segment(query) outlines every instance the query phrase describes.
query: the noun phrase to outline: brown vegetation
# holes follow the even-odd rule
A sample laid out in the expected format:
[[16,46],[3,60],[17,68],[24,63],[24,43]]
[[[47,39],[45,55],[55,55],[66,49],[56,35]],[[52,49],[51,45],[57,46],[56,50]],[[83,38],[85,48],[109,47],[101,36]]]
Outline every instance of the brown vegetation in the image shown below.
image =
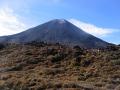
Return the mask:
[[5,46],[1,44],[0,47],[0,90],[43,90],[47,89],[54,90],[58,89],[71,90],[119,90],[120,86],[120,47],[118,46],[109,46],[108,48],[104,49],[88,49],[90,50],[80,48],[79,46],[71,47],[67,47],[62,45],[56,44],[50,44],[33,42],[23,45],[15,44],[5,45]]

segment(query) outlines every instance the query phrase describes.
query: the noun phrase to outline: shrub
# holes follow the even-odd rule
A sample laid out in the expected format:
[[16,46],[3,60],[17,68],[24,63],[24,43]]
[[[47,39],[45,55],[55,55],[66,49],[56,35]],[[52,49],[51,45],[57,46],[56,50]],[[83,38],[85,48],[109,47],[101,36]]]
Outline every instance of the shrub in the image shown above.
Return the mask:
[[84,81],[88,79],[88,78],[92,76],[92,74],[90,73],[81,73],[79,77],[78,76],[78,80],[80,80]]
[[75,83],[67,83],[63,85],[63,88],[80,88],[82,87]]
[[77,45],[72,48],[74,49],[81,49],[80,46]]
[[54,56],[53,57],[51,61],[53,63],[57,62],[63,59],[64,59],[65,56],[62,54],[57,54]]
[[25,63],[30,64],[37,64],[42,60],[32,58],[25,61],[27,62]]
[[0,44],[0,49],[6,48],[5,47],[5,45],[4,44]]
[[54,86],[55,89],[62,88],[62,83],[55,83]]
[[74,46],[73,49],[75,50],[74,55],[74,57],[76,57],[80,55],[83,55],[83,49],[78,46]]
[[47,55],[53,55],[57,54],[56,50],[53,48],[48,48],[47,51]]
[[7,71],[18,71],[22,70],[22,68],[26,65],[23,63],[21,63],[14,66],[10,67],[9,67]]
[[85,67],[89,66],[91,63],[91,61],[89,60],[83,60],[82,62],[81,60],[81,65]]
[[81,58],[79,55],[78,57],[74,58],[72,64],[74,66],[80,66]]
[[74,57],[76,57],[80,55],[83,55],[83,52],[81,51],[75,51],[74,53]]
[[114,51],[117,51],[119,48],[118,47],[114,45],[109,45],[111,46],[107,46],[107,50],[112,51],[110,50]]
[[112,65],[120,65],[120,59],[116,60],[113,60],[111,61]]

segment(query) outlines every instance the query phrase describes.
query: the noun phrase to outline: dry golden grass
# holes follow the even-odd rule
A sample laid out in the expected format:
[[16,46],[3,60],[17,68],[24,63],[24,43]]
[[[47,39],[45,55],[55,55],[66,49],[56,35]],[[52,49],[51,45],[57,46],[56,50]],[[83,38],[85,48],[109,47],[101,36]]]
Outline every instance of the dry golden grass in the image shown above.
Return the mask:
[[61,45],[57,44],[48,44],[42,43],[42,45],[37,44],[18,45],[16,44],[12,45],[8,45],[0,49],[0,90],[42,90],[46,89],[53,90],[61,89],[66,90],[105,90],[114,89],[119,90],[120,82],[120,66],[119,62],[120,56],[120,48],[118,47],[114,47],[107,49],[100,49],[102,50],[94,49],[88,50],[79,48],[78,46],[73,48],[72,47],[68,47]]

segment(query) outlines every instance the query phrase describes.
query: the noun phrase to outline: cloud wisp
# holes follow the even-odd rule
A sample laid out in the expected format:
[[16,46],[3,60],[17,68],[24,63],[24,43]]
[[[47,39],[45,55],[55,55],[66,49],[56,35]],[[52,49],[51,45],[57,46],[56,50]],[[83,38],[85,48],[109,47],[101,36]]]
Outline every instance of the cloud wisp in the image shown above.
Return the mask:
[[26,25],[21,21],[20,21],[18,17],[14,12],[12,9],[8,8],[1,8],[0,11],[0,36],[7,35],[9,35],[17,33],[22,31],[26,29]]
[[83,22],[76,19],[70,19],[69,21],[73,24],[80,28],[86,32],[98,37],[102,37],[112,34],[112,33],[118,31],[116,29],[106,28],[104,28],[98,27],[92,24]]

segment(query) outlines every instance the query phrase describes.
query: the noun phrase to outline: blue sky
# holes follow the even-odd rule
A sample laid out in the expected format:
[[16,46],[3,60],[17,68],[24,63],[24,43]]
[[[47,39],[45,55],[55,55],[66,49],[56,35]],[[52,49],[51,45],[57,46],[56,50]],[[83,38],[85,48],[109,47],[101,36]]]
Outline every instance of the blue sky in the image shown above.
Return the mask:
[[25,30],[31,27],[36,26],[47,21],[54,19],[65,19],[69,21],[75,25],[79,27],[85,31],[106,41],[113,43],[120,44],[120,4],[120,0],[0,0],[0,36],[14,34]]

